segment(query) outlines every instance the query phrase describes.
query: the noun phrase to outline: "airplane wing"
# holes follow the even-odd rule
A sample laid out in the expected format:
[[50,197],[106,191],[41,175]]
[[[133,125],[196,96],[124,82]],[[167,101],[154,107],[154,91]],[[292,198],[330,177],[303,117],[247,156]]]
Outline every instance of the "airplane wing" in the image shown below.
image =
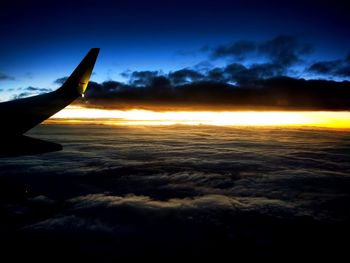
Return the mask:
[[70,104],[77,98],[83,95],[86,89],[99,52],[99,48],[92,48],[69,77],[61,87],[55,91],[37,96],[0,103],[0,116],[2,124],[0,130],[0,157],[15,156],[61,150],[61,145],[32,138],[22,135],[27,131],[39,124]]
[[0,114],[2,123],[2,127],[0,129],[0,135],[21,135],[50,117],[73,102],[78,97],[83,95],[87,86],[96,60],[99,52],[99,48],[92,48],[70,76],[60,88],[55,91],[37,96],[0,103]]
[[0,158],[12,157],[16,157],[24,155],[29,155],[38,154],[62,150],[62,146],[59,144],[38,139],[22,135],[21,136],[9,137],[0,140]]

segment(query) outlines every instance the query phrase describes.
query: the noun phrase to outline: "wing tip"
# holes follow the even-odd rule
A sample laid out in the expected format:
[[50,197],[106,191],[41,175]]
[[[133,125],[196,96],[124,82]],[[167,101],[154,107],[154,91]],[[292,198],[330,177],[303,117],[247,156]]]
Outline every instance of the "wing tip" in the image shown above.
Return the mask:
[[100,48],[91,48],[85,56],[80,63],[62,86],[57,91],[66,93],[75,96],[83,96],[87,87],[91,75],[100,50]]
[[96,48],[91,48],[89,52],[90,53],[91,53],[97,56],[99,54],[100,48],[98,48],[94,47]]

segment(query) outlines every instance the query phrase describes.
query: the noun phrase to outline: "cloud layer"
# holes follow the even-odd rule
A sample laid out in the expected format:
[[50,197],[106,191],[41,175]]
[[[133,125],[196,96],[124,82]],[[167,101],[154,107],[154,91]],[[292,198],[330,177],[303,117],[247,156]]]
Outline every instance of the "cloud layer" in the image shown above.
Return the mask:
[[52,253],[64,256],[68,253],[81,259],[112,260],[117,258],[135,256],[165,257],[169,255],[182,255],[202,257],[234,254],[243,256],[247,253],[275,253],[276,249],[287,253],[292,246],[294,250],[310,252],[322,250],[339,249],[346,245],[341,238],[350,234],[346,226],[350,219],[348,208],[350,201],[349,193],[350,183],[347,150],[349,139],[347,132],[323,130],[265,128],[228,128],[175,126],[130,128],[124,127],[44,125],[31,132],[32,136],[62,142],[65,150],[56,153],[0,160],[0,174],[1,240],[10,251],[24,249],[30,254],[44,249]]
[[[222,80],[227,74],[228,78],[245,78],[248,83],[239,86],[227,84],[222,81],[199,81],[175,86],[171,83],[175,83],[191,78],[206,78],[202,75],[189,71],[179,71],[172,73],[167,77],[148,72],[137,72],[143,77],[133,78],[131,85],[113,81],[98,83],[91,82],[87,90],[84,106],[114,109],[128,109],[132,108],[154,110],[350,110],[350,82],[342,82],[309,80],[280,77],[265,79],[259,78],[263,75],[273,75],[274,67],[269,65],[247,69],[241,65],[231,64],[223,70],[217,69],[210,71],[208,76]],[[141,83],[147,86],[134,86]],[[248,77],[253,75],[258,77]]]
[[274,38],[270,40],[259,42],[243,40],[235,42],[229,45],[223,45],[215,48],[211,50],[211,57],[215,59],[218,58],[225,58],[229,57],[238,60],[242,60],[254,54],[258,56],[261,56],[270,61],[270,63],[277,65],[280,67],[287,68],[299,62],[302,62],[302,56],[312,53],[312,48],[311,44],[302,42],[300,39],[294,36],[281,35]]

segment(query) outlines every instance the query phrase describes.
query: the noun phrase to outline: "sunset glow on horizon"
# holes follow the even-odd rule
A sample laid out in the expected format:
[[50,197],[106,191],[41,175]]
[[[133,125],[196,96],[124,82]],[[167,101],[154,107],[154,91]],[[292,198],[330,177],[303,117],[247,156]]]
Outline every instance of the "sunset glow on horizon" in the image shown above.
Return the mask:
[[172,111],[158,112],[146,110],[130,109],[132,110],[112,110],[88,108],[77,106],[70,106],[55,115],[45,123],[92,123],[110,125],[172,125],[176,124],[189,125],[203,125],[226,126],[302,126],[313,127],[336,128],[350,128],[350,112],[342,111],[338,112],[326,111],[254,111],[224,111],[220,112],[210,111]]

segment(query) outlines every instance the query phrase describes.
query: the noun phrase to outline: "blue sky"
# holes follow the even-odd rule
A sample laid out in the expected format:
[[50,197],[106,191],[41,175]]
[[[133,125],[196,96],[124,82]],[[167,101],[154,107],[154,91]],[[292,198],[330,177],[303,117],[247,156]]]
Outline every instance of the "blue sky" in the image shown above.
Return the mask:
[[[41,88],[56,88],[55,79],[69,75],[85,54],[92,47],[100,47],[101,51],[92,80],[102,82],[107,80],[126,81],[120,74],[125,71],[158,70],[166,73],[184,68],[190,68],[199,63],[209,64],[213,67],[226,65],[233,62],[233,58],[223,57],[214,60],[210,56],[210,51],[221,45],[229,45],[237,41],[246,40],[259,42],[269,40],[281,35],[295,36],[302,42],[312,44],[312,52],[306,54],[300,62],[293,65],[294,77],[317,78],[333,78],[303,71],[303,69],[319,61],[331,61],[345,58],[350,52],[349,19],[346,13],[345,3],[341,1],[285,1],[278,3],[271,1],[181,1],[96,1],[92,0],[80,1],[6,1],[2,2],[0,13],[0,28],[3,35],[0,48],[0,76],[4,76],[0,82],[0,100],[7,100],[29,86]],[[255,57],[250,57],[242,61],[248,65],[261,62]],[[333,77],[337,80],[349,79],[345,77]]]

